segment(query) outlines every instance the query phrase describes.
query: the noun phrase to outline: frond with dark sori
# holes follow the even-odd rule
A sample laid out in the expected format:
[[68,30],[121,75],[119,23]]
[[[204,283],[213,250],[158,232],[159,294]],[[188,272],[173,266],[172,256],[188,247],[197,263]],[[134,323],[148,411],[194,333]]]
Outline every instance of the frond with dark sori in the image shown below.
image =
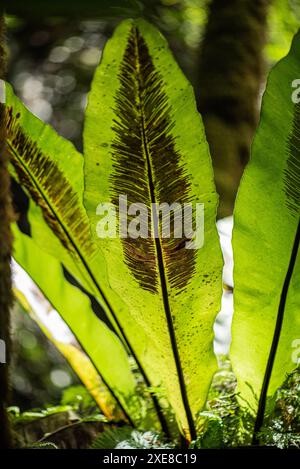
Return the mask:
[[96,249],[91,240],[89,223],[78,195],[57,164],[39,145],[28,136],[20,123],[20,112],[15,113],[10,105],[7,109],[6,123],[7,133],[7,148],[10,155],[10,159],[18,177],[20,184],[25,188],[36,203],[41,208],[45,220],[54,233],[65,247],[76,256],[79,250],[90,257]]
[[[14,257],[19,265],[13,262],[14,272],[14,284],[15,295],[32,318],[68,361],[81,380],[87,387],[101,408],[110,415],[116,403],[126,417],[126,421],[131,422],[130,417],[134,418],[137,414],[135,404],[135,381],[131,371],[127,353],[121,343],[103,321],[99,321],[92,309],[89,297],[65,280],[64,270],[58,259],[50,255],[38,246],[33,239],[21,232],[14,223],[13,227],[14,241]],[[57,327],[53,328],[53,322],[49,321],[49,315],[58,313],[71,331],[66,330],[62,341],[60,330],[59,321],[56,322]],[[27,279],[20,266],[25,270],[32,280]],[[31,299],[39,297],[39,303]]]
[[287,198],[287,206],[292,214],[297,217],[299,217],[300,201],[300,102],[299,104],[295,104],[294,111],[293,125],[291,133],[288,140],[287,151],[288,155],[287,164],[287,168],[284,172],[284,177],[285,191]]
[[[222,284],[221,280],[222,260],[215,224],[217,197],[214,186],[211,161],[201,118],[197,112],[192,88],[177,65],[163,37],[154,27],[142,20],[127,20],[121,23],[105,46],[100,65],[96,72],[89,97],[84,130],[85,188],[84,200],[94,233],[104,226],[97,216],[98,205],[112,203],[118,212],[121,195],[127,198],[127,221],[125,234],[122,216],[118,221],[119,236],[99,236],[96,241],[105,260],[110,289],[108,296],[113,306],[121,296],[124,305],[117,312],[119,322],[139,362],[146,372],[151,388],[161,386],[176,415],[182,433],[189,439],[196,435],[196,415],[203,406],[216,364],[213,348],[213,323],[219,308]],[[197,208],[205,204],[205,223],[199,224],[206,242],[201,249],[187,249],[186,244],[196,239],[196,224],[198,213],[194,209],[186,228],[181,218],[184,207]]]
[[[128,237],[123,238],[124,255],[128,266],[141,287],[151,292],[156,293],[160,283],[157,262],[157,253],[166,258],[167,274],[171,286],[180,290],[186,286],[194,271],[195,252],[184,248],[184,243],[188,240],[183,236],[174,238],[174,223],[180,219],[180,208],[172,212],[171,225],[171,236],[167,238],[162,237],[166,222],[158,213],[150,204],[175,203],[183,204],[194,201],[189,192],[190,184],[183,165],[179,165],[181,158],[180,152],[176,149],[176,139],[171,132],[174,126],[172,119],[171,107],[164,91],[164,84],[160,73],[155,68],[147,46],[137,27],[132,27],[119,73],[120,87],[115,97],[115,110],[117,118],[114,120],[113,129],[115,136],[111,146],[114,164],[111,179],[111,191],[113,203],[118,206],[120,194],[127,194],[128,204],[143,203],[148,209],[149,216],[141,221],[145,226],[140,228],[150,236],[136,239]],[[160,240],[154,239],[151,235],[158,224]],[[133,220],[133,214],[128,220]]]

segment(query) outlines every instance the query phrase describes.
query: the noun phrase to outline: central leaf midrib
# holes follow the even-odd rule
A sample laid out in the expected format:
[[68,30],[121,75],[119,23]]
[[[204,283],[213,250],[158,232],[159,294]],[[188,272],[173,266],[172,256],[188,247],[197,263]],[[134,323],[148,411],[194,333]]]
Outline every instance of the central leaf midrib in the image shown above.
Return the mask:
[[[181,396],[186,415],[190,433],[192,439],[196,439],[196,432],[193,418],[188,399],[184,376],[173,323],[169,299],[167,283],[167,278],[164,265],[163,252],[160,236],[159,224],[157,222],[158,233],[154,234],[154,241],[157,258],[157,262],[160,279],[161,290],[163,302],[173,355],[177,372]],[[140,57],[137,33],[135,31],[136,67],[137,95],[139,104],[141,121],[140,127],[142,144],[146,162],[148,177],[150,199],[151,201],[151,206],[152,222],[153,220],[153,207],[155,207],[156,201],[155,188],[151,158],[151,150],[150,152],[147,136],[146,129],[144,105],[142,93],[142,76],[140,70]]]

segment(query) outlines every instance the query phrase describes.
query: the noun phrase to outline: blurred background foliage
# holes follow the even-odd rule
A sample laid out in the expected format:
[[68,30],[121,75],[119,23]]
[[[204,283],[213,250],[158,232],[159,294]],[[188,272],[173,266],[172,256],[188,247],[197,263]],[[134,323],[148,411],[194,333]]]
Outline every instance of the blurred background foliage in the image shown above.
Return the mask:
[[[14,12],[12,7],[19,2],[13,1],[6,17],[9,61],[8,80],[31,111],[43,120],[50,123],[62,136],[73,141],[78,149],[82,151],[82,132],[84,112],[89,88],[96,67],[101,57],[101,52],[106,40],[112,33],[121,16],[126,16],[126,12],[108,9],[108,15],[79,18],[77,14],[73,18],[49,15],[50,1],[43,15],[41,5],[39,14],[31,14],[30,1]],[[60,403],[62,392],[70,386],[79,384],[78,379],[65,360],[31,320],[28,315],[23,314],[21,307],[16,305],[13,312],[14,358],[11,374],[13,391],[12,402],[23,410],[43,406],[47,403],[54,405]],[[143,2],[128,2],[141,11],[144,16],[157,25],[167,38],[177,60],[197,92],[199,85],[199,59],[208,18],[209,4],[208,0],[150,0]],[[287,53],[293,36],[299,27],[300,21],[300,0],[274,0],[269,7],[266,45],[263,51],[268,69]],[[62,2],[53,2],[53,12],[58,5]],[[264,78],[260,87],[264,88]]]

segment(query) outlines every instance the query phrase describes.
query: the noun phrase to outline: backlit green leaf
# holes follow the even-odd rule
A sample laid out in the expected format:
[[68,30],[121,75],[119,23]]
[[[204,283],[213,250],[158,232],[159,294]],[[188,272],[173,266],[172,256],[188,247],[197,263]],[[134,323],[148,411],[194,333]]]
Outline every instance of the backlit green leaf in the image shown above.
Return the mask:
[[[106,272],[99,266],[97,274],[106,296],[116,314],[116,319],[130,349],[146,372],[151,384],[161,384],[175,412],[180,426],[188,437],[194,437],[196,415],[203,407],[216,363],[213,351],[213,323],[220,306],[222,259],[215,224],[217,197],[213,181],[212,168],[202,122],[196,108],[192,89],[175,62],[163,38],[157,30],[142,20],[135,21],[127,20],[117,28],[112,39],[106,45],[100,65],[96,72],[89,97],[84,133],[85,185],[85,205],[92,224],[92,234],[106,262]],[[119,238],[123,228],[119,217],[116,237],[99,238],[96,234],[100,217],[97,213],[99,204],[111,203],[116,210],[121,195],[127,197],[128,205],[141,202],[148,211],[140,228],[148,228],[148,236]],[[193,232],[183,233],[176,238],[172,227],[169,239],[162,236],[167,228],[166,218],[159,222],[156,211],[151,204],[175,203],[181,204],[204,204],[205,223],[204,244],[200,249],[187,249],[186,243],[194,241]],[[132,214],[128,214],[129,233],[137,222]],[[180,209],[176,207],[172,220],[180,218]],[[153,238],[157,221],[159,237]],[[120,297],[125,306],[120,308]],[[110,291],[105,285],[108,278]]]
[[[35,203],[31,203],[27,215],[27,222],[30,228],[30,234],[37,246],[61,262],[78,286],[94,296],[102,307],[101,318],[122,338],[124,347],[128,350],[128,344],[124,339],[114,311],[106,296],[110,294],[111,290],[106,273],[107,268],[102,255],[97,249],[89,234],[89,221],[82,203],[83,185],[83,157],[76,150],[72,144],[61,137],[50,127],[32,115],[13,93],[11,87],[7,85],[6,102],[8,113],[7,128],[8,132],[7,141],[7,146],[11,159],[11,172]],[[121,311],[126,307],[120,296],[113,305]],[[155,396],[153,396],[153,402],[161,420],[163,418]],[[135,420],[136,407],[133,400],[132,416]],[[144,332],[140,329],[139,334],[143,341]],[[145,379],[146,386],[150,386],[150,382]],[[116,370],[119,365],[115,362]],[[26,264],[25,271],[29,268]]]

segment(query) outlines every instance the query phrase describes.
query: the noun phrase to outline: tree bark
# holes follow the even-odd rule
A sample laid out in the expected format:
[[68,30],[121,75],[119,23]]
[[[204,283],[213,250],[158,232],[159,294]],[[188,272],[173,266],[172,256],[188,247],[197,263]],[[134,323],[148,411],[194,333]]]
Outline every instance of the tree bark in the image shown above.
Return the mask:
[[212,0],[210,6],[209,17],[200,55],[199,78],[197,87],[199,110],[203,116],[208,142],[210,146],[215,172],[216,185],[220,196],[219,216],[227,216],[232,213],[236,194],[243,170],[249,158],[251,144],[258,120],[259,110],[259,98],[265,74],[263,51],[266,38],[268,7],[272,0]]
[[[11,438],[8,419],[6,411],[6,407],[8,399],[9,386],[8,385],[8,369],[10,345],[9,313],[12,302],[11,277],[10,265],[11,247],[12,241],[10,229],[11,213],[11,207],[9,191],[9,176],[7,168],[7,160],[4,149],[5,145],[5,108],[3,103],[0,103],[0,339],[5,342],[6,350],[6,363],[0,363],[0,448],[9,448],[11,445]],[[4,19],[0,11],[0,78],[4,78],[5,70],[4,25]]]

